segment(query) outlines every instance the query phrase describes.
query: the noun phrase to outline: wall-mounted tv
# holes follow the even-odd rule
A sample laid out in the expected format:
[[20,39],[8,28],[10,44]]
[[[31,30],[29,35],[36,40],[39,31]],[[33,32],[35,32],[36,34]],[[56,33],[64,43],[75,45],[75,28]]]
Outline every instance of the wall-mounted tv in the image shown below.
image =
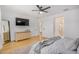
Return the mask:
[[17,18],[16,19],[16,26],[29,26],[29,19]]

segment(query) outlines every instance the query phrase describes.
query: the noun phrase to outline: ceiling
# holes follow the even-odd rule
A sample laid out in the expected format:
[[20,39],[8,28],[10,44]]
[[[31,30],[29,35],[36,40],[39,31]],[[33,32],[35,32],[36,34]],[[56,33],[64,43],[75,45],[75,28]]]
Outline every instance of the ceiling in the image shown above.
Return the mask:
[[31,11],[34,10],[38,10],[38,8],[34,5],[4,5],[2,6],[1,7],[9,11],[13,11],[14,12],[27,14],[35,17],[40,17],[41,16],[42,17],[50,15],[52,15],[63,12],[74,9],[79,8],[79,6],[77,5],[42,5],[44,8],[48,6],[52,7],[46,11],[48,11],[48,13],[39,14],[39,11]]

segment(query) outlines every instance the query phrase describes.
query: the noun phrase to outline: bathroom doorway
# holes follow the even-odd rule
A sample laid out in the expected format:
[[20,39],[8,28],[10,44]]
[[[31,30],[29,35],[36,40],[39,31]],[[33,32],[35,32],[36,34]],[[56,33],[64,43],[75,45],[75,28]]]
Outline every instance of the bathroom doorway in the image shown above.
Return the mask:
[[62,16],[58,17],[56,17],[55,20],[55,36],[59,36],[64,37],[64,17]]
[[4,41],[3,39],[4,43],[5,44],[11,41],[10,38],[10,24],[8,20],[2,20],[2,25],[3,37]]

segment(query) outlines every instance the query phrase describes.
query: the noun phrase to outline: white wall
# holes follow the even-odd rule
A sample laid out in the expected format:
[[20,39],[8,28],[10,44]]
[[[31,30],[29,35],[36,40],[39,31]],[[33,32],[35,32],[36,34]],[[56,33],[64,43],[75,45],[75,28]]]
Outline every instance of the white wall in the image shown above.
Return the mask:
[[[6,9],[2,9],[2,19],[9,20],[10,22],[10,27],[11,37],[11,41],[15,40],[17,30],[19,32],[20,31],[24,31],[28,29],[30,29],[32,31],[32,35],[34,35],[38,34],[38,28],[37,30],[38,24],[37,26],[38,21],[37,23],[37,18],[32,17],[26,14],[22,14],[10,11],[11,10],[7,11]],[[30,26],[25,26],[27,27],[23,26],[16,26],[15,23],[15,19],[16,17],[25,18],[26,19],[30,19],[29,22],[30,22]]]
[[65,19],[64,24],[64,31],[66,32],[63,34],[67,37],[75,38],[79,37],[79,9],[75,10],[69,11],[64,14]]
[[34,19],[32,18],[30,21],[30,28],[32,33],[32,37],[33,36],[39,35],[40,30],[39,32],[40,29],[39,28],[39,20],[38,22],[39,19],[38,18]]
[[52,37],[54,36],[53,29],[54,29],[53,26],[54,25],[53,22],[53,16],[50,17],[50,16],[47,17],[42,19],[42,33],[44,37],[49,37],[47,38]]
[[[53,30],[54,32],[54,22],[53,22],[55,19],[55,17],[64,16],[64,36],[67,37],[75,38],[79,37],[79,9],[76,9],[72,10],[61,13],[54,15],[48,16],[50,17],[43,18],[43,20],[45,20],[43,24],[43,25],[45,28],[45,30],[43,30],[43,34],[48,36],[52,36],[54,34]],[[52,30],[52,28],[53,28],[53,29]]]
[[2,31],[1,20],[1,7],[0,9],[0,48],[2,48],[3,44],[3,38]]

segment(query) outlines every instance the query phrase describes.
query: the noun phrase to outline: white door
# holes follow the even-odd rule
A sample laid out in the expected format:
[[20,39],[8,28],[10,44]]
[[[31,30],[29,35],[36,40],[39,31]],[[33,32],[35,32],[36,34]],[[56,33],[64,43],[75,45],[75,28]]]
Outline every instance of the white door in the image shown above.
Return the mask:
[[55,20],[55,36],[59,36],[64,37],[64,17],[62,16],[60,17],[56,17]]

